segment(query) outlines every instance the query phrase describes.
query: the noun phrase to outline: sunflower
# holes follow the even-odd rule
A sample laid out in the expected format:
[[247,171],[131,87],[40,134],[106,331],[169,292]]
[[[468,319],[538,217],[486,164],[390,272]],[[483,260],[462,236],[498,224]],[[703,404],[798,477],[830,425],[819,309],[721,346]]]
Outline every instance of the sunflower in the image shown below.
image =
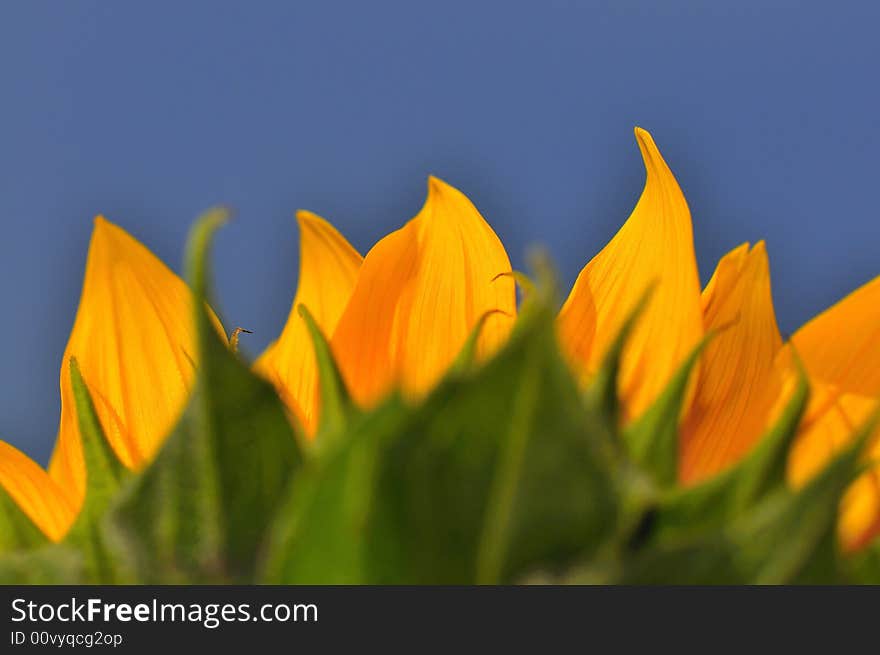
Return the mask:
[[[596,375],[607,352],[642,299],[646,298],[624,352],[618,384],[623,425],[636,421],[657,399],[695,348],[705,342],[680,418],[678,478],[682,486],[693,485],[717,475],[745,457],[785,407],[803,365],[813,391],[789,459],[788,480],[795,489],[805,484],[846,444],[880,399],[880,278],[871,281],[804,325],[786,342],[779,333],[773,306],[767,250],[764,242],[740,245],[721,258],[708,284],[701,290],[693,242],[691,218],[685,197],[648,131],[635,129],[647,174],[644,190],[632,214],[608,244],[582,269],[556,320],[558,341],[573,372],[585,388]],[[476,360],[485,361],[504,345],[517,321],[515,278],[504,245],[465,194],[431,176],[424,208],[403,227],[383,237],[363,258],[329,222],[309,212],[299,212],[300,272],[293,307],[281,334],[254,363],[254,370],[271,382],[288,409],[292,420],[307,435],[314,435],[321,411],[317,365],[305,318],[295,309],[304,304],[327,339],[339,370],[357,404],[370,408],[396,389],[415,404],[442,380],[473,334]],[[24,513],[54,542],[63,538],[83,504],[85,469],[67,361],[76,358],[110,445],[124,466],[139,471],[152,460],[188,399],[198,365],[191,308],[194,299],[186,284],[126,231],[98,216],[93,230],[79,310],[65,351],[61,377],[61,417],[55,451],[47,472],[9,444],[0,442],[0,484]],[[839,522],[840,540],[850,551],[866,544],[880,531],[880,467],[870,461],[843,499]],[[880,459],[877,441],[869,449],[869,458]],[[225,332],[211,313],[217,332]]]

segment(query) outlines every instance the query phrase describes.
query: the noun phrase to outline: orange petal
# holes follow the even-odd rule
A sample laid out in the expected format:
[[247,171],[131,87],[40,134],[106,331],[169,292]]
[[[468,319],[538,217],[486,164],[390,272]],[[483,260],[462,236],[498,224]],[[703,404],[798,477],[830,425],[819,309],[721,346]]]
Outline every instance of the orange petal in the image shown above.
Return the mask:
[[61,487],[36,463],[8,443],[0,441],[0,484],[21,509],[48,538],[56,542],[61,540],[75,519],[75,510]]
[[721,260],[702,297],[705,328],[717,330],[718,334],[707,346],[702,359],[702,369],[691,409],[682,426],[680,476],[684,482],[694,482],[714,474],[740,458],[763,434],[767,419],[781,390],[781,380],[774,366],[774,359],[782,344],[773,307],[768,260],[764,243],[760,242],[749,252],[747,243],[732,251]]
[[[857,479],[847,491],[841,503],[841,514],[838,525],[838,536],[845,551],[854,551],[866,546],[880,534],[880,465],[876,465]],[[871,455],[876,462],[880,458],[880,453],[875,446]]]
[[319,405],[317,389],[317,371],[312,343],[304,321],[297,311],[298,304],[306,305],[326,336],[332,335],[352,292],[362,258],[337,230],[323,219],[309,212],[301,211],[297,214],[300,231],[300,260],[298,286],[286,324],[278,340],[270,345],[254,365],[256,370],[271,380],[288,406],[299,418],[309,434],[313,434],[317,424]]
[[867,396],[880,397],[880,276],[852,293],[799,329],[792,338],[792,342],[803,361],[811,378],[835,385],[841,390]]
[[[817,473],[839,449],[851,441],[854,432],[867,417],[880,398],[880,276],[861,287],[809,322],[796,332],[791,342],[807,368],[813,387],[813,396],[789,462],[789,475],[794,484],[799,485]],[[864,545],[880,532],[880,469],[874,467],[859,478],[848,490],[842,505],[839,534],[845,548],[853,549]],[[880,462],[880,445],[876,435],[867,455]]]
[[[849,393],[842,393],[834,387],[820,383],[814,383],[811,402],[791,453],[788,468],[788,477],[793,486],[799,487],[820,471],[839,450],[849,444],[856,431],[877,407],[876,399]],[[880,532],[880,438],[880,434],[875,434],[867,453],[868,459],[879,463],[858,478],[848,490],[842,504],[838,532],[841,542],[848,551],[864,545]]]
[[620,385],[627,416],[631,419],[644,411],[666,385],[672,374],[701,339],[703,332],[699,281],[694,250],[690,215],[685,198],[648,132],[637,127],[635,131],[647,172],[645,188],[632,214],[617,234],[582,270],[559,316],[560,339],[575,366],[584,378],[595,373],[608,347],[617,335],[623,322],[649,287],[655,285],[650,301],[628,343],[622,363]]
[[500,310],[485,321],[478,343],[478,357],[486,357],[506,339],[516,314],[514,283],[510,276],[496,277],[512,269],[502,243],[469,200],[460,191],[431,176],[426,204],[415,218],[377,243],[364,259],[352,296],[333,335],[332,345],[342,371],[355,398],[363,403],[372,403],[397,385],[410,394],[420,394],[431,388],[448,369],[481,317],[489,311]]
[[96,220],[91,240],[81,298],[73,328],[63,357],[60,376],[62,410],[57,443],[50,467],[50,475],[70,493],[78,508],[84,494],[85,471],[69,371],[69,359],[76,356],[108,439],[121,462],[131,469],[138,469],[151,459],[180,414],[194,378],[194,367],[197,350],[191,315],[191,294],[186,284],[146,248],[122,229],[99,216]]

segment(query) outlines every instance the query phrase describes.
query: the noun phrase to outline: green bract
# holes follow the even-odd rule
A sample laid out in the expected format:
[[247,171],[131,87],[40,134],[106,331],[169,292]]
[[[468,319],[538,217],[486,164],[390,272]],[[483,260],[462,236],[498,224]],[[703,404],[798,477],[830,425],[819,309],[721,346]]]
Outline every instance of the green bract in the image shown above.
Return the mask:
[[[553,280],[539,269],[538,280],[525,298],[517,327],[507,345],[484,365],[475,365],[468,345],[445,380],[417,405],[393,395],[368,412],[352,403],[323,334],[303,307],[319,364],[323,411],[317,437],[311,442],[295,432],[276,392],[219,340],[201,303],[196,303],[201,365],[197,387],[182,418],[151,465],[136,475],[123,467],[108,444],[75,361],[69,362],[87,468],[87,494],[82,512],[62,544],[51,545],[3,490],[0,494],[0,583],[232,583],[451,584],[541,582],[574,583],[767,583],[832,582],[880,583],[880,549],[842,558],[835,537],[837,508],[844,490],[859,472],[859,459],[870,425],[815,478],[797,492],[785,486],[785,461],[809,394],[804,376],[781,418],[746,458],[724,473],[692,488],[677,487],[677,424],[696,350],[651,409],[625,430],[618,429],[616,377],[632,316],[585,394],[580,392],[556,344]],[[196,298],[207,300],[206,252],[224,213],[217,209],[200,220],[193,232],[186,266]]]

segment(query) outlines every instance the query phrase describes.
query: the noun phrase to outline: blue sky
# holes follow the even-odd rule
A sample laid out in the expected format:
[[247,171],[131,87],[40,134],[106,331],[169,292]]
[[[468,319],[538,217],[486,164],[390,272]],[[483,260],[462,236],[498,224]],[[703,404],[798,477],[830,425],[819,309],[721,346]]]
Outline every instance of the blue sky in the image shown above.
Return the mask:
[[51,2],[4,3],[0,12],[0,297],[2,305],[0,436],[45,463],[56,435],[60,360],[76,307],[93,215],[101,213],[125,227],[178,271],[186,232],[197,213],[216,202],[232,205],[239,216],[218,239],[215,262],[220,310],[227,324],[251,328],[245,347],[256,353],[280,331],[295,289],[297,264],[296,208],[308,208],[332,220],[361,252],[416,213],[424,199],[429,172],[465,190],[504,241],[516,266],[522,267],[529,245],[546,245],[567,283],[625,220],[640,193],[644,175],[631,129],[638,124],[652,132],[685,191],[694,217],[696,246],[704,281],[722,254],[741,242],[767,239],[779,322],[786,333],[880,271],[880,226],[876,198],[880,87],[877,83],[879,10],[870,3],[848,3],[845,9],[817,3],[747,2],[417,2]]

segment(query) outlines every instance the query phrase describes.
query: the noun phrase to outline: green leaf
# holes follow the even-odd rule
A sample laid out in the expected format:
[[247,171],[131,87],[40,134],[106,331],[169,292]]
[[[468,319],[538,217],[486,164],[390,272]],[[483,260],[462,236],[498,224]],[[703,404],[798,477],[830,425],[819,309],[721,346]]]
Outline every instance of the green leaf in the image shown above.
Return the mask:
[[834,458],[825,469],[798,491],[779,488],[734,520],[713,530],[700,533],[684,531],[674,540],[650,544],[621,564],[614,582],[626,584],[784,584],[798,582],[835,583],[843,580],[837,559],[838,554],[834,538],[840,499],[858,470],[858,458],[867,433],[863,431],[854,445]]
[[115,578],[112,560],[101,532],[101,521],[112,501],[124,482],[130,477],[130,473],[119,460],[106,438],[91,397],[76,360],[72,358],[70,362],[70,371],[86,472],[86,489],[83,505],[73,525],[64,540],[65,544],[79,547],[82,551],[85,574],[88,579],[96,583],[112,583]]
[[614,584],[635,585],[689,585],[712,584],[744,584],[748,575],[742,570],[736,556],[736,546],[723,532],[712,535],[672,545],[663,545],[649,549],[630,560],[620,567],[616,577],[611,580]]
[[[381,577],[371,569],[368,553],[372,540],[384,538],[385,533],[372,519],[378,499],[376,488],[382,444],[399,432],[409,411],[396,395],[371,412],[356,416],[346,432],[327,441],[327,447],[308,460],[286,494],[272,527],[258,583],[281,583],[353,584],[364,583]],[[387,539],[380,544],[372,544],[374,550],[385,549],[385,559],[393,566],[397,545]],[[398,574],[391,572],[384,580],[399,582]]]
[[603,418],[586,412],[578,389],[557,349],[552,305],[534,300],[508,343],[498,355],[467,377],[451,375],[417,407],[408,407],[395,397],[356,423],[336,447],[310,463],[294,483],[273,532],[262,580],[273,583],[462,583],[511,581],[536,566],[559,567],[598,548],[615,528],[617,509],[606,439],[596,434]]
[[657,540],[675,539],[683,533],[696,533],[719,528],[771,492],[784,488],[786,484],[785,470],[789,449],[797,433],[797,429],[809,398],[809,391],[806,377],[801,370],[795,389],[784,410],[775,423],[744,458],[730,468],[694,486],[670,490],[661,501],[656,513],[653,538]]
[[0,484],[0,554],[16,551],[33,549],[48,544],[48,540],[42,532],[20,508],[13,498],[7,492],[4,487]]
[[0,558],[0,585],[44,585],[81,584],[87,581],[83,579],[81,555],[75,549],[55,544],[51,544],[30,551],[5,553]]
[[778,584],[801,582],[846,582],[841,570],[835,536],[840,498],[859,470],[859,457],[874,423],[869,421],[857,435],[852,445],[841,452],[818,474],[802,488],[796,491],[776,485],[756,503],[736,518],[701,534],[690,531],[680,533],[677,540],[650,545],[627,562],[616,582],[635,584]]
[[353,401],[324,334],[305,305],[301,304],[296,308],[304,320],[311,336],[318,372],[320,395],[321,400],[318,433],[322,443],[324,435],[338,433],[345,429],[353,415],[357,410]]
[[206,309],[208,278],[206,256],[214,231],[228,218],[225,210],[213,210],[201,218],[192,231],[188,251],[187,268],[196,301],[194,305],[199,348],[198,385],[182,418],[150,466],[126,488],[112,518],[116,556],[125,559],[128,578],[141,582],[243,582],[252,579],[255,557],[283,493],[303,458],[282,404],[271,385],[255,375],[229,349],[212,324]]
[[844,564],[845,568],[845,574],[847,582],[857,584],[880,585],[880,539],[875,538],[874,542],[856,553],[850,554]]
[[713,335],[710,331],[692,351],[673,376],[664,390],[643,415],[634,421],[624,430],[623,438],[633,459],[654,476],[658,484],[665,486],[673,486],[677,480],[679,428],[679,421],[688,388],[691,373],[695,366],[703,349]]
[[836,455],[826,467],[796,492],[784,489],[774,494],[753,512],[744,516],[734,525],[731,533],[736,541],[738,557],[750,574],[749,582],[761,584],[775,584],[793,582],[801,576],[807,579],[826,576],[815,568],[818,561],[826,570],[836,554],[835,534],[840,502],[846,489],[859,472],[859,461],[866,442],[877,423],[876,414],[856,434],[852,444]]

